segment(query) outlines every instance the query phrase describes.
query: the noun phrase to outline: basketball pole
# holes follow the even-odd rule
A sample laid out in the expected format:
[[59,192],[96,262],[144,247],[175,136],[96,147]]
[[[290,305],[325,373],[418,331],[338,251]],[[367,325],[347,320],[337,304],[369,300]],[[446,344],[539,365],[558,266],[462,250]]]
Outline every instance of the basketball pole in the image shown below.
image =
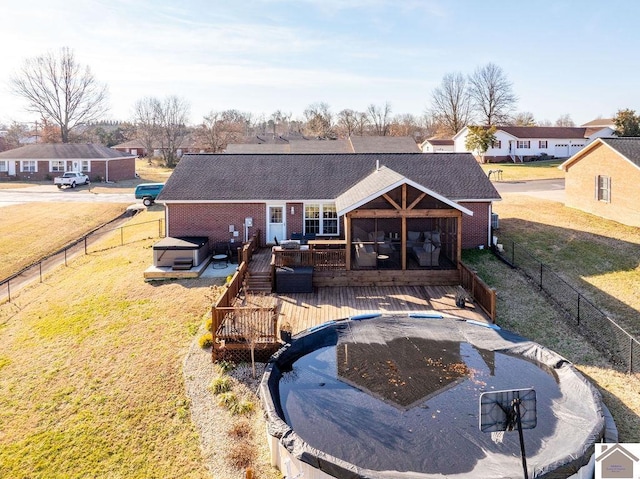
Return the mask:
[[513,399],[513,405],[515,410],[517,422],[520,444],[522,462],[524,475],[524,479],[528,479],[528,474],[526,460],[525,448],[522,427],[520,409],[520,397]]

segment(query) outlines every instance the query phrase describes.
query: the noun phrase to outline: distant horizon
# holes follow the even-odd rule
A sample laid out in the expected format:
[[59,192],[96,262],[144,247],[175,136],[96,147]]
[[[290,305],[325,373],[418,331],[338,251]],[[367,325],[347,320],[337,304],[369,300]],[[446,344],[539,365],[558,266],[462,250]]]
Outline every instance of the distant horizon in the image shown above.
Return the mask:
[[90,68],[98,81],[108,85],[111,109],[105,120],[132,121],[134,102],[146,96],[163,98],[172,94],[185,99],[192,105],[188,124],[197,125],[208,112],[234,109],[267,118],[277,110],[292,114],[292,119],[302,119],[304,109],[313,103],[326,102],[334,114],[346,108],[364,112],[369,104],[391,104],[392,115],[411,114],[421,118],[430,106],[431,95],[445,74],[459,72],[465,75],[490,62],[500,66],[508,78],[518,99],[515,112],[531,112],[536,120],[553,122],[568,113],[577,126],[599,117],[610,118],[620,109],[640,109],[640,93],[635,85],[640,67],[633,59],[640,35],[634,22],[640,12],[640,4],[617,1],[604,3],[587,0],[577,5],[541,0],[532,5],[496,0],[489,6],[469,0],[450,2],[443,0],[247,0],[242,2],[145,0],[133,4],[124,0],[35,0],[4,6],[1,38],[6,46],[0,66],[0,123],[9,125],[12,120],[33,122],[38,116],[24,111],[25,102],[10,92],[9,81],[28,59],[69,46],[79,63]]

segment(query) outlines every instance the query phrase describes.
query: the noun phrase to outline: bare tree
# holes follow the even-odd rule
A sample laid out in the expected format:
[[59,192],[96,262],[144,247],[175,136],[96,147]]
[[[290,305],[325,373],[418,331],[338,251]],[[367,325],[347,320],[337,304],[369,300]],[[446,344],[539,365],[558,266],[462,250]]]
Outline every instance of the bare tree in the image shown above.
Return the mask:
[[88,66],[84,67],[76,62],[73,51],[64,46],[57,55],[52,52],[26,60],[19,74],[9,80],[13,92],[26,99],[28,103],[27,110],[39,114],[41,118],[57,125],[60,130],[61,141],[65,143],[69,142],[69,133],[78,126],[99,119],[108,109],[107,90],[106,86],[98,83]]
[[308,135],[324,138],[330,137],[334,135],[332,120],[332,114],[329,105],[324,102],[310,104],[303,112],[306,124],[305,125],[305,130]]
[[374,129],[374,134],[377,136],[385,136],[389,134],[389,126],[391,111],[391,107],[388,101],[384,105],[378,106],[370,104],[367,109],[367,113]]
[[338,113],[337,118],[337,125],[340,132],[342,136],[347,137],[351,137],[355,133],[358,122],[358,113],[353,110],[349,109],[344,109]]
[[441,126],[445,134],[454,135],[463,128],[468,125],[471,119],[471,99],[467,84],[466,78],[460,73],[449,73],[444,76],[440,85],[433,91],[432,96],[431,107],[432,115]]
[[205,116],[202,123],[196,131],[197,139],[215,153],[223,151],[229,143],[238,143],[245,136],[247,124],[250,120],[248,115],[237,110],[228,110],[220,112],[210,112],[209,115]]
[[534,117],[533,113],[525,111],[526,112],[520,112],[515,114],[513,118],[513,126],[536,126],[536,121]]
[[537,121],[537,126],[544,127],[549,127],[553,126],[551,121],[547,119],[545,119]]
[[7,130],[7,133],[5,137],[7,149],[12,149],[20,147],[25,139],[29,136],[29,129],[25,123],[21,123],[13,121]]
[[358,136],[364,136],[370,123],[367,113],[363,112],[357,112],[355,119],[355,134]]
[[179,159],[178,151],[182,145],[188,133],[187,125],[190,108],[190,104],[184,99],[173,95],[165,98],[162,102],[157,102],[160,108],[158,114],[160,130],[160,145],[162,149],[162,156],[167,167],[174,167],[177,163]]
[[557,127],[574,127],[576,123],[572,120],[571,115],[567,113],[562,115],[556,120],[555,125]]
[[513,92],[511,83],[501,68],[493,63],[490,63],[482,67],[477,68],[469,78],[470,95],[472,100],[473,107],[477,116],[481,123],[487,126],[504,124],[508,122],[511,113],[515,107],[517,98]]
[[160,101],[154,97],[146,97],[137,101],[134,106],[134,122],[136,126],[136,135],[138,139],[143,145],[146,152],[146,156],[150,158],[154,155],[154,147],[160,143],[160,119],[159,114],[161,107]]

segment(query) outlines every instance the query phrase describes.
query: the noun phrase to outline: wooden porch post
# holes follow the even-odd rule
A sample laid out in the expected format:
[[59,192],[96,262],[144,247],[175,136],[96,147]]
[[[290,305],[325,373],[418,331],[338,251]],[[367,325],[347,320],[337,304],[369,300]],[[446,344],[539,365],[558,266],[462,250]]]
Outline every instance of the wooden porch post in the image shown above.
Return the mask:
[[457,220],[457,262],[459,265],[461,261],[462,239],[462,212],[458,211]]
[[401,269],[406,271],[407,265],[406,247],[407,233],[406,219],[407,203],[407,187],[406,183],[402,185],[402,192],[401,209],[402,213],[401,222]]
[[351,270],[351,227],[350,229],[351,219],[349,213],[347,213],[344,218],[345,236],[345,257],[346,269],[347,271]]

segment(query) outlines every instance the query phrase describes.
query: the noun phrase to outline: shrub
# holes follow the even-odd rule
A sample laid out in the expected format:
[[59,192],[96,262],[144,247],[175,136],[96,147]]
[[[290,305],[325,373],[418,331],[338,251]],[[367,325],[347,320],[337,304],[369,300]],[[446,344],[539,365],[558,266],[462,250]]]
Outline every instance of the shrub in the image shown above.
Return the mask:
[[201,348],[208,348],[212,346],[213,344],[213,336],[211,332],[209,331],[200,336],[199,340],[198,341]]
[[254,461],[256,454],[256,449],[250,442],[242,441],[230,446],[227,454],[227,458],[231,464],[233,466],[239,469],[245,469]]
[[230,408],[230,412],[234,415],[247,415],[253,412],[255,408],[254,403],[249,400],[244,399],[234,403]]
[[213,325],[213,320],[211,316],[209,315],[206,319],[204,323],[206,331],[211,331],[212,323]]
[[221,375],[226,373],[234,369],[236,366],[234,362],[223,360],[219,360],[221,361],[216,361],[216,362],[214,367],[217,373]]
[[237,398],[236,394],[231,391],[227,391],[219,394],[218,397],[218,405],[226,407],[231,410],[235,407],[238,402],[238,398]]
[[243,439],[247,437],[251,434],[251,426],[249,422],[245,419],[239,419],[232,425],[228,432],[229,436],[234,439]]
[[213,379],[210,386],[213,394],[217,395],[229,392],[232,388],[232,381],[230,377],[226,376],[219,376]]

